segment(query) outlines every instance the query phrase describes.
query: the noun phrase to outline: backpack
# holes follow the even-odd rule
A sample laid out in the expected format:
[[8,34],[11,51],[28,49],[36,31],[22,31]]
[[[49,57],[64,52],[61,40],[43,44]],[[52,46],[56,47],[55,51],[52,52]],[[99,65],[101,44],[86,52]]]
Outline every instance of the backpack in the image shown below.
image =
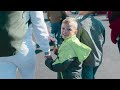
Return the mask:
[[24,37],[27,30],[26,27],[26,22],[25,24],[26,20],[25,13],[24,11],[0,11],[0,57],[5,57],[15,55],[19,50],[22,43],[22,41]]

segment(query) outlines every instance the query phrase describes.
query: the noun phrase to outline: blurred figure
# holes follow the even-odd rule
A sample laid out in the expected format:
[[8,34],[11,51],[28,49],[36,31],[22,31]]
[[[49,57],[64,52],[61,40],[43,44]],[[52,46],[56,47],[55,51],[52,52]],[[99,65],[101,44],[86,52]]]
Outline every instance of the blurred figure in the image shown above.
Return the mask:
[[[47,27],[44,21],[44,19],[43,12],[41,11],[25,11],[25,13],[26,13],[24,17],[26,18],[26,28],[27,32],[26,33],[23,42],[22,40],[22,44],[19,51],[16,55],[9,57],[1,57],[0,60],[0,79],[16,79],[16,69],[17,71],[17,68],[20,73],[23,79],[34,79],[35,77],[36,58],[35,49],[36,49],[32,38],[32,34],[33,32],[35,36],[37,41],[44,53],[46,58],[52,57],[50,55],[50,50],[48,38],[48,34]],[[30,18],[32,23],[28,28],[28,22]],[[19,32],[18,34],[20,34]]]
[[110,25],[109,27],[111,28],[111,39],[114,44],[116,44],[117,43],[119,51],[120,53],[120,24],[119,26],[120,22],[120,11],[108,11],[108,17]]
[[58,48],[61,44],[61,26],[62,20],[63,20],[67,17],[67,13],[66,15],[65,11],[47,11],[47,16],[51,24],[51,32],[52,36],[56,38],[57,40],[57,42]]
[[25,22],[26,22],[25,18],[25,14],[24,11],[0,11],[0,42],[1,40],[0,47],[0,57],[7,57],[12,56],[18,53],[19,50],[22,43],[22,42],[27,30],[26,27]]
[[77,19],[80,26],[81,25],[82,25],[82,29],[81,27],[78,27],[78,31],[77,36],[81,42],[90,47],[92,50],[89,56],[83,63],[82,68],[83,68],[82,71],[82,79],[94,79],[95,77],[96,72],[98,68],[102,62],[103,50],[103,45],[105,42],[105,29],[101,22],[99,20],[95,19],[93,15],[96,12],[94,11],[80,11],[80,13],[78,13],[82,16],[81,17]]

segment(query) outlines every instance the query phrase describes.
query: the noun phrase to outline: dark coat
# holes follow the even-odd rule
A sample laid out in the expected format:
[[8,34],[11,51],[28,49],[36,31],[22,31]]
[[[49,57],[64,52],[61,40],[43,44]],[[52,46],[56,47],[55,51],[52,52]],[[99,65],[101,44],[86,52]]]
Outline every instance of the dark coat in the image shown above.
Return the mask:
[[118,43],[117,42],[116,38],[117,40],[117,38],[120,34],[120,11],[113,11],[111,12],[110,10],[111,14],[110,12],[111,15],[109,15],[108,19],[109,17],[110,26],[109,26],[111,29],[111,39],[114,44]]

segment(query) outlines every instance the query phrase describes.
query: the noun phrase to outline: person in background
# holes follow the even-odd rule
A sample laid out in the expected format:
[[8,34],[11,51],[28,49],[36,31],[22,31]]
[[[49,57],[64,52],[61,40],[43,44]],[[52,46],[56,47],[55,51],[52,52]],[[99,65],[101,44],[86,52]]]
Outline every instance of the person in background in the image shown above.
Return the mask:
[[[96,12],[94,11],[80,11],[80,13],[78,13],[82,16],[79,18],[77,18],[78,24],[79,22],[77,37],[79,38],[80,42],[81,42],[90,47],[92,50],[88,58],[84,61],[83,60],[82,69],[83,67],[82,72],[82,79],[94,79],[95,77],[96,71],[97,71],[99,66],[100,66],[102,62],[103,50],[103,45],[105,42],[105,29],[101,22],[99,20],[95,19],[93,15]],[[79,27],[80,26],[82,27]]]
[[67,16],[66,12],[64,11],[47,11],[47,15],[49,22],[50,20],[51,26],[51,33],[53,38],[54,36],[57,40],[57,46],[59,47],[60,46],[62,42],[61,41],[61,26],[62,20],[64,20]]
[[[34,37],[35,36],[38,43],[41,47],[41,48],[43,51],[46,58],[47,58],[51,57],[50,48],[49,46],[48,33],[47,27],[44,21],[43,11],[25,11],[25,13],[26,13],[24,17],[26,18],[26,28],[27,32],[26,33],[23,42],[22,40],[22,44],[19,51],[16,55],[8,57],[1,57],[0,60],[0,79],[15,79],[16,77],[16,71],[17,69],[20,73],[22,77],[22,79],[34,79],[35,77],[36,58],[35,49],[36,49],[32,38],[32,33],[34,33]],[[28,20],[31,19],[32,24],[28,27]]]
[[0,42],[1,40],[0,49],[0,57],[7,57],[16,55],[18,52],[22,43],[22,42],[27,30],[26,27],[25,22],[26,22],[25,18],[25,14],[24,11],[0,11]]
[[119,26],[120,22],[120,11],[108,11],[108,18],[110,25],[109,26],[111,29],[111,40],[115,45],[117,43],[119,51],[120,53],[120,24]]

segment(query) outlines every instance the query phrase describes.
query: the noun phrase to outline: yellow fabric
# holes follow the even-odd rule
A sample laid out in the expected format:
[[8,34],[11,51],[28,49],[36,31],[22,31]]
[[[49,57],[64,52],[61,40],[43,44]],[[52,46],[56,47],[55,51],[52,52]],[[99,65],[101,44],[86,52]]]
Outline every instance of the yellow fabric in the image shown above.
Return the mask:
[[78,38],[74,35],[74,36],[71,37],[65,40],[64,41],[59,49],[58,54],[59,59],[58,57],[53,64],[54,66],[54,64],[63,63],[64,61],[74,57],[78,57],[79,61],[79,62],[83,62],[89,55],[91,51],[91,48],[90,48],[84,44],[80,42]]

